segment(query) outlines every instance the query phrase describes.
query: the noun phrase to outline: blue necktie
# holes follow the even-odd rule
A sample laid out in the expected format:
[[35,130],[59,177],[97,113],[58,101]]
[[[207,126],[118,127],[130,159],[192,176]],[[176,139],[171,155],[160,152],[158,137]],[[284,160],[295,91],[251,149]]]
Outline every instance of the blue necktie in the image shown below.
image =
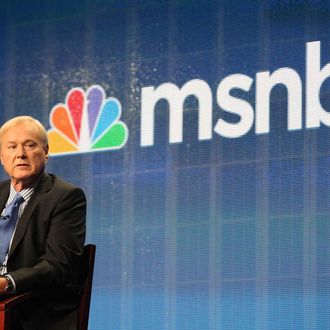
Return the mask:
[[18,216],[18,212],[20,204],[24,201],[24,198],[18,193],[14,196],[14,200],[4,209],[3,215],[0,218],[0,267],[4,261],[7,254],[10,242],[17,222]]

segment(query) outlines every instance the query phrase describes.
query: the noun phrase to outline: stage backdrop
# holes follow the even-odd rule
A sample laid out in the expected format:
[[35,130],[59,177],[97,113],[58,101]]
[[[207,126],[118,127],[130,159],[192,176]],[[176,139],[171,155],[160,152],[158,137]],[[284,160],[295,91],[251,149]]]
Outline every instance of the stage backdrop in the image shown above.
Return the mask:
[[88,199],[87,242],[97,244],[97,253],[89,329],[155,330],[254,329],[330,329],[330,323],[330,84],[330,2],[319,0],[301,1],[137,0],[33,1],[9,0],[0,4],[0,122],[15,116],[28,114],[37,117],[48,129],[52,156],[47,169],[84,188]]

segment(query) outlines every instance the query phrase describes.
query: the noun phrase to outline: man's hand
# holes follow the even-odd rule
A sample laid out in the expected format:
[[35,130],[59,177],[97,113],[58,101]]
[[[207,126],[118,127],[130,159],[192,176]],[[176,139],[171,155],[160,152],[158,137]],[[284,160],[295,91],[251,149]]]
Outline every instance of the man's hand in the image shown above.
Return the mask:
[[8,286],[8,280],[4,277],[0,277],[0,294],[4,294],[7,292],[5,292]]

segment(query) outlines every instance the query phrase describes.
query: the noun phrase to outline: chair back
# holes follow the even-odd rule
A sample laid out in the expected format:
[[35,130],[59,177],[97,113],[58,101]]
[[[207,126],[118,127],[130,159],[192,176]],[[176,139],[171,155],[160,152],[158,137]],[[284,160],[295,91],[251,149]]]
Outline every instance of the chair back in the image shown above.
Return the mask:
[[7,297],[0,298],[0,330],[14,330],[21,329],[21,327],[15,320],[15,309],[22,304],[26,304],[33,299],[44,299],[49,296],[56,297],[76,297],[79,299],[78,320],[78,330],[87,330],[88,326],[93,277],[95,257],[96,250],[96,246],[92,244],[88,244],[84,248],[82,259],[81,269],[79,273],[80,277],[79,285],[68,285],[60,289],[52,289],[26,292],[24,293]]
[[79,319],[79,330],[87,330],[88,328],[89,314],[91,297],[92,289],[92,285],[94,269],[96,246],[93,244],[89,244],[84,247],[84,250],[82,260],[82,268],[80,273],[82,277],[81,279],[82,287],[82,292],[81,292],[78,315]]

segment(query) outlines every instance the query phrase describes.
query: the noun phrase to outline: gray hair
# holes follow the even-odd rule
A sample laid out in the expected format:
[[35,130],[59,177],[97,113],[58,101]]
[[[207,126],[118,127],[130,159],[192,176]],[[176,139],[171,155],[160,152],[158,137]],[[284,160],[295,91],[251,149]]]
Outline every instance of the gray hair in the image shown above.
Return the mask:
[[7,130],[13,127],[15,127],[26,123],[34,125],[37,131],[38,136],[40,140],[44,147],[48,147],[48,137],[47,132],[44,126],[36,119],[30,116],[18,116],[9,120],[2,125],[0,129],[0,144],[1,146],[1,141],[3,136]]

